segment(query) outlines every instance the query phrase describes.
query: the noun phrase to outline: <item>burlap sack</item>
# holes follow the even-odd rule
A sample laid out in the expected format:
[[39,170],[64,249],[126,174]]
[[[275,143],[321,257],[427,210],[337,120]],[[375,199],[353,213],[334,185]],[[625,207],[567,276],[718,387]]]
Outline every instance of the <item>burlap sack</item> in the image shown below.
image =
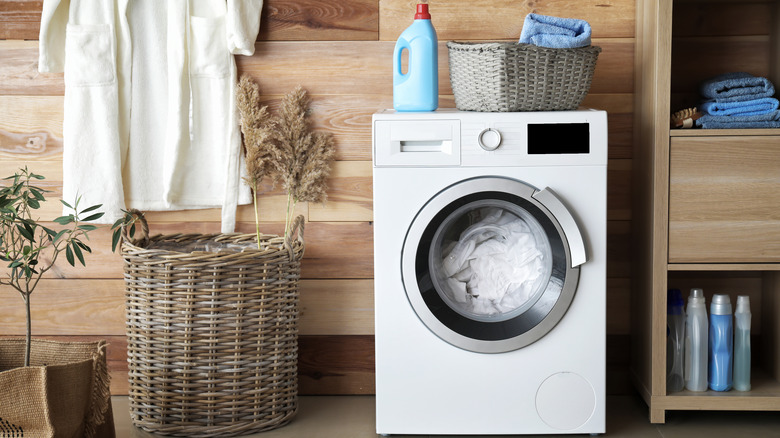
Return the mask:
[[30,367],[23,367],[25,339],[0,339],[0,437],[48,438],[115,437],[104,341],[90,343],[32,340]]

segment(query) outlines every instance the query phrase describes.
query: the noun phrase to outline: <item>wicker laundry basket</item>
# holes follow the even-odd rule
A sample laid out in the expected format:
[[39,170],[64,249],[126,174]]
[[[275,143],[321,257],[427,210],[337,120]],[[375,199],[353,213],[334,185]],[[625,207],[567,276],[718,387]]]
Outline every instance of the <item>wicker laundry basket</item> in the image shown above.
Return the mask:
[[509,42],[474,43],[449,41],[447,45],[449,56],[450,78],[457,108],[461,110],[494,112],[572,110],[578,107],[589,91],[600,48],[595,46],[569,49],[546,48],[533,45]]
[[242,435],[276,428],[289,422],[297,410],[297,341],[300,262],[304,252],[302,215],[296,219],[291,236],[297,235],[296,240],[262,234],[258,250],[255,234],[210,234],[160,235],[148,238],[148,227],[141,216],[143,230],[141,239],[130,240],[125,234],[121,248],[125,267],[127,348],[129,367],[129,399],[132,423],[141,429],[158,434],[194,437],[229,436]]

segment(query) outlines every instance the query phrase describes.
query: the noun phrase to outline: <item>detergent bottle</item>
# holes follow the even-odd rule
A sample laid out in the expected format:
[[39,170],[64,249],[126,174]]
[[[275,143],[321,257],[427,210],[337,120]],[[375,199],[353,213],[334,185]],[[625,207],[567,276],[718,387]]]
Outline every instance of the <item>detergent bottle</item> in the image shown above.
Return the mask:
[[685,335],[685,387],[690,391],[699,392],[706,391],[708,387],[708,344],[709,340],[708,327],[708,320],[703,290],[699,288],[693,288],[690,292],[686,314]]
[[[393,58],[393,106],[398,111],[434,111],[438,106],[438,69],[437,34],[432,24],[427,4],[418,4],[414,22],[400,36],[395,46]],[[408,67],[406,73],[402,73],[402,54],[405,49],[408,53]]]
[[709,387],[715,391],[727,391],[732,388],[733,368],[733,333],[732,310],[729,296],[724,294],[715,294],[712,299],[710,311],[709,344]]
[[750,341],[751,325],[751,314],[750,309],[749,296],[738,295],[737,300],[737,306],[734,314],[735,326],[733,384],[733,388],[738,391],[749,391],[751,388],[750,378],[751,372],[751,345]]
[[684,388],[683,363],[684,359],[685,329],[685,313],[683,307],[683,301],[680,289],[669,289],[667,299],[667,392],[673,392],[680,391]]

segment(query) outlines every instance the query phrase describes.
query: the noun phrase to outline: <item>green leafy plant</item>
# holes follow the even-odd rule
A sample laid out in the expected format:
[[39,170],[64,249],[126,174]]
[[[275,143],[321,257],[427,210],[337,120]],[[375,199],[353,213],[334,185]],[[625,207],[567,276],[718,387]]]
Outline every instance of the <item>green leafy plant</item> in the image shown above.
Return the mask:
[[[10,286],[19,292],[24,301],[26,310],[26,335],[25,366],[29,366],[31,338],[31,314],[30,302],[31,296],[44,273],[53,267],[60,254],[64,252],[69,265],[76,266],[76,260],[85,266],[84,252],[92,253],[90,247],[84,243],[83,239],[88,239],[88,233],[98,228],[94,225],[86,223],[99,219],[104,213],[95,211],[103,205],[94,205],[79,211],[80,196],[72,206],[63,200],[62,204],[74,212],[57,218],[52,221],[65,227],[58,231],[42,225],[39,218],[34,217],[34,213],[46,200],[43,194],[50,191],[34,185],[45,177],[30,172],[26,167],[2,180],[9,182],[0,189],[0,260],[7,262],[7,278],[0,278],[0,284]],[[85,217],[81,215],[92,213]]]
[[143,215],[143,213],[137,210],[132,210],[128,211],[123,209],[123,216],[114,223],[111,228],[113,232],[112,237],[112,251],[115,252],[121,239],[122,233],[126,228],[128,231],[128,237],[132,239],[134,236],[136,229],[136,222],[138,222]]

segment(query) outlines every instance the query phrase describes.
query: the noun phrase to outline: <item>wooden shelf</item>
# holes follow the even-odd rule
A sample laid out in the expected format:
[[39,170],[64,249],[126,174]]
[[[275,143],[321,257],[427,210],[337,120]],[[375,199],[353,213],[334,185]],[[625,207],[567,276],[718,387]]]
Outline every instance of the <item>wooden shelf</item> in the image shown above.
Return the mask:
[[716,264],[710,263],[705,264],[687,263],[676,263],[672,264],[667,264],[667,271],[780,271],[780,263],[771,264],[763,263],[743,263],[739,264],[731,263]]
[[752,375],[751,390],[744,392],[733,390],[722,392],[713,391],[699,392],[684,391],[672,393],[663,397],[662,406],[670,410],[746,410],[750,411],[759,410],[780,410],[780,383],[758,368],[751,370]]
[[[713,137],[736,136],[780,136],[780,129],[671,129],[669,133],[670,137]],[[780,141],[778,146],[780,148]]]
[[[637,22],[635,53],[635,144],[632,157],[632,195],[636,199],[632,212],[632,275],[635,281],[631,291],[632,353],[631,376],[649,407],[651,423],[664,423],[666,410],[780,410],[780,231],[780,183],[776,177],[780,164],[780,129],[669,129],[670,113],[697,104],[700,83],[720,73],[743,71],[769,78],[780,90],[780,0],[636,0]],[[705,285],[708,293],[746,294],[756,298],[756,328],[763,338],[755,347],[764,369],[755,373],[752,392],[666,393],[666,300],[668,288],[683,284],[690,288]]]

